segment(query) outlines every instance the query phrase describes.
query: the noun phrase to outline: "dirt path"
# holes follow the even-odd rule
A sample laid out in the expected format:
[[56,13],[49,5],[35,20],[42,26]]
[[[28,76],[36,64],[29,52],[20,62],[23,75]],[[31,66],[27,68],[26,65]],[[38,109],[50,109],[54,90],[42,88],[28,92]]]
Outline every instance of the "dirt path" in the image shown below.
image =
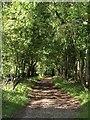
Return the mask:
[[38,82],[36,86],[32,89],[32,96],[31,96],[29,105],[24,109],[20,111],[12,117],[17,118],[22,118],[20,119],[25,118],[74,118],[76,113],[79,112],[80,112],[79,105],[78,101],[73,98],[67,94],[62,90],[52,84],[51,79],[52,78],[49,77],[45,78],[41,81]]

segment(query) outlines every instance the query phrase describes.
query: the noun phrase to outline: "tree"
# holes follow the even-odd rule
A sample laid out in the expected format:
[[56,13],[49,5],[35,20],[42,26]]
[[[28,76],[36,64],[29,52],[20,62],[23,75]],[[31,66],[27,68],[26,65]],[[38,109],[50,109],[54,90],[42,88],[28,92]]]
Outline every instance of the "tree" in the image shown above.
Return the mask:
[[87,30],[88,34],[87,47],[87,75],[88,87],[90,91],[90,38],[89,40],[90,36],[90,1],[88,4],[88,10],[87,8],[88,15],[88,19]]
[[31,3],[27,2],[25,3],[15,2],[13,3],[3,4],[3,23],[4,27],[3,42],[3,60],[4,74],[13,73],[15,77],[26,77],[35,76],[37,72],[37,68],[41,68],[43,66],[45,67],[44,72],[47,67],[48,71],[52,72],[55,70],[56,75],[60,75],[68,81],[69,79],[76,80],[85,86],[86,82],[86,78],[85,80],[86,74],[86,61],[87,39],[87,26],[84,24],[87,20],[87,3]]

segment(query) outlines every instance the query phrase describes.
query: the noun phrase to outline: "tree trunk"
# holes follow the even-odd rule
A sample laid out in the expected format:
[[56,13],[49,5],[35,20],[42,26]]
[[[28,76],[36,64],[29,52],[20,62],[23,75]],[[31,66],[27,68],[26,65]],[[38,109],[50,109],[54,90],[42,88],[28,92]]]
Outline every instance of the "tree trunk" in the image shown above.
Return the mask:
[[78,58],[77,61],[77,78],[78,82],[81,82],[80,77],[81,72],[80,67],[80,58]]
[[90,0],[88,3],[88,10],[87,8],[88,16],[88,23],[87,28],[88,34],[87,47],[87,76],[88,88],[90,91]]
[[29,65],[27,72],[27,78],[31,77],[30,76],[31,66]]
[[76,60],[75,67],[75,76],[74,78],[77,82],[77,62]]
[[55,71],[56,70],[52,69],[52,76],[55,76]]
[[36,61],[34,64],[32,61],[31,68],[31,75],[33,78],[36,74],[35,65],[36,67]]
[[58,70],[58,76],[60,76],[60,68],[56,69]]
[[63,73],[64,77],[68,82],[68,68],[69,70],[68,65],[68,51],[66,50],[64,58],[65,63],[64,61]]
[[83,73],[84,69],[84,59],[85,58],[81,59],[81,69],[80,78],[82,85],[86,86],[86,79],[85,81],[83,74],[84,76],[84,71]]

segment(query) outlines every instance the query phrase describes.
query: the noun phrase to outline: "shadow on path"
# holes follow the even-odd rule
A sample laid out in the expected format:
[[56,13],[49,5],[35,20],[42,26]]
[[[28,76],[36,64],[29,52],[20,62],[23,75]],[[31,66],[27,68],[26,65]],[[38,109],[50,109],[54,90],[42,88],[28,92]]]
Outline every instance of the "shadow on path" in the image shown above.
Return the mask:
[[77,100],[64,92],[64,91],[57,87],[52,84],[52,78],[50,77],[46,77],[48,78],[45,78],[37,83],[37,84],[32,90],[32,92],[29,104],[28,105],[26,108],[20,111],[12,117],[17,118],[22,118],[20,119],[25,118],[75,118],[75,114],[78,112],[80,112],[79,104]]

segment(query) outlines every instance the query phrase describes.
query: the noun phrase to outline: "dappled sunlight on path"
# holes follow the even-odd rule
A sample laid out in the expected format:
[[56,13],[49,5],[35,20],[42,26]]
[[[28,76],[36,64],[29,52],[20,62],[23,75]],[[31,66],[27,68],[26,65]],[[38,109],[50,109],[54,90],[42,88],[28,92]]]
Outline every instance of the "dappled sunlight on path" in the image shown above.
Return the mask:
[[50,77],[46,77],[48,78],[45,78],[37,83],[37,85],[32,89],[31,94],[32,92],[31,96],[30,101],[27,107],[22,112],[17,114],[16,116],[15,114],[15,117],[28,118],[36,118],[34,117],[41,118],[70,118],[75,117],[75,115],[79,110],[80,112],[79,105],[78,101],[74,98],[67,94],[62,90],[52,84],[52,78]]
[[32,90],[32,94],[31,98],[32,98],[30,103],[30,107],[33,108],[47,108],[51,107],[58,108],[67,108],[65,109],[70,108],[77,108],[78,106],[78,102],[73,98],[67,94],[62,90],[52,84],[51,78],[46,78],[43,80],[38,82],[37,86]]

